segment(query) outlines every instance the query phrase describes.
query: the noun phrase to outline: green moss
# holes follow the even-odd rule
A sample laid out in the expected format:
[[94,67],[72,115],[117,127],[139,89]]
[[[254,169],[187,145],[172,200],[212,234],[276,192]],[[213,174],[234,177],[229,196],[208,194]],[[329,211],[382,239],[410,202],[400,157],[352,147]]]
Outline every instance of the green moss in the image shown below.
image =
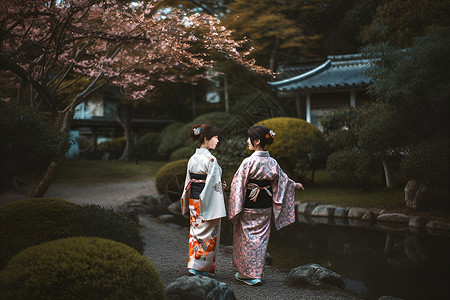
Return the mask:
[[164,289],[158,273],[150,261],[133,249],[121,243],[99,238],[72,237],[44,243],[26,249],[12,258],[8,265],[0,272],[0,299],[7,299],[147,299],[165,299]]

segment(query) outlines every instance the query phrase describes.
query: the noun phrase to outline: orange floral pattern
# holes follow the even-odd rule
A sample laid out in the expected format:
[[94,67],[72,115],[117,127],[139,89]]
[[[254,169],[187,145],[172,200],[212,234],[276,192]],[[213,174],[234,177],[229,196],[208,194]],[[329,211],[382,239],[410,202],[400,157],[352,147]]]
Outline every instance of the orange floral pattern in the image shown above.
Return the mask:
[[190,215],[190,223],[189,248],[189,255],[188,268],[192,268],[201,271],[212,273],[215,271],[215,255],[220,228],[220,219],[217,219],[206,221],[200,216],[200,201],[197,199],[190,199],[189,203]]

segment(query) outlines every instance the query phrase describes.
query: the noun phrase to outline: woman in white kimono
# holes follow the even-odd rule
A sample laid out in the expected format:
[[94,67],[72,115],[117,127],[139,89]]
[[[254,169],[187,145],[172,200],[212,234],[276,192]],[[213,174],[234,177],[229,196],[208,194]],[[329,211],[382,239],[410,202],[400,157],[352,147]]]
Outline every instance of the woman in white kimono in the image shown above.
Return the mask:
[[207,124],[193,126],[189,134],[191,141],[200,143],[200,148],[197,148],[195,153],[190,159],[188,163],[185,184],[181,202],[182,213],[190,212],[189,260],[188,261],[188,271],[190,275],[201,275],[208,276],[208,273],[214,274],[215,268],[215,257],[219,244],[221,218],[226,216],[226,211],[224,202],[222,181],[221,180],[222,170],[218,163],[216,158],[209,152],[209,149],[215,149],[218,142],[219,129],[214,126]]
[[273,211],[276,230],[295,222],[295,189],[304,190],[302,183],[296,183],[284,173],[275,159],[271,158],[268,151],[264,151],[265,145],[272,144],[275,136],[274,132],[262,125],[251,127],[248,131],[248,148],[254,152],[251,156],[244,159],[236,173],[231,184],[228,208],[228,216],[233,222],[233,264],[237,271],[234,278],[249,285],[260,285],[270,232],[271,215]]

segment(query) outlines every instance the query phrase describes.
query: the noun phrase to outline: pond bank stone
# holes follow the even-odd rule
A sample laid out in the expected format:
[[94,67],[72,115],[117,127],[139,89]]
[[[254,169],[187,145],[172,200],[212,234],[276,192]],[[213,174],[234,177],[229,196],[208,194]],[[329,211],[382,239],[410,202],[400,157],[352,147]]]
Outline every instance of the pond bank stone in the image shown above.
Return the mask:
[[347,218],[349,210],[349,209],[342,207],[336,207],[334,211],[333,216],[336,218]]
[[205,276],[184,276],[177,279],[166,287],[166,295],[168,300],[194,300],[200,299],[223,300],[236,300],[233,290],[224,283]]
[[409,220],[408,226],[412,228],[425,228],[428,222],[428,218],[427,217],[419,216],[412,216]]
[[408,223],[410,218],[410,217],[404,214],[398,213],[385,213],[387,214],[382,214],[377,217],[377,221],[380,222],[401,223]]
[[353,207],[352,209],[351,207],[348,213],[348,218],[351,219],[361,219],[362,215],[363,216],[365,212],[366,214],[367,209],[358,207]]
[[302,203],[298,203],[296,208],[296,212],[300,214],[307,214],[309,215],[317,205],[317,203],[313,202],[300,202]]
[[311,213],[311,216],[316,217],[328,217],[328,218],[333,216],[333,213],[335,209],[335,206],[327,205],[319,205],[318,207],[317,205]]
[[450,223],[448,223],[440,221],[429,221],[426,226],[428,229],[437,230],[441,230],[450,231]]
[[289,272],[288,278],[292,283],[297,284],[307,284],[316,286],[329,285],[338,287],[343,289],[345,285],[343,279],[340,275],[317,264],[307,264],[293,269]]

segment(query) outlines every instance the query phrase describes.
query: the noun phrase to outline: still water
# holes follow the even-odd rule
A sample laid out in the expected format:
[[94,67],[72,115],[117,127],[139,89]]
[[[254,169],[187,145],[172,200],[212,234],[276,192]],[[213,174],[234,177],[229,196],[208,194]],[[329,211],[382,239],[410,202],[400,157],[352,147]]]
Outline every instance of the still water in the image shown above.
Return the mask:
[[[346,285],[345,289],[356,293],[369,300],[376,299],[384,295],[402,298],[406,300],[450,299],[450,233],[432,234],[425,230],[413,231],[407,227],[399,228],[383,228],[378,225],[354,224],[350,225],[342,220],[340,225],[323,223],[332,223],[320,217],[316,222],[303,223],[298,221],[278,231],[272,226],[268,249],[273,261],[272,265],[288,272],[292,269],[310,263],[317,263],[341,275]],[[224,220],[220,243],[227,245],[232,245],[232,231],[230,222]]]
[[382,228],[378,226],[358,226],[326,224],[308,224],[297,222],[277,232],[272,228],[268,250],[273,259],[273,265],[287,271],[299,266],[309,263],[317,263],[343,276],[347,290],[355,292],[368,299],[378,299],[382,294],[407,299],[450,299],[450,235],[441,235],[431,234],[425,231],[412,231],[407,228]]

